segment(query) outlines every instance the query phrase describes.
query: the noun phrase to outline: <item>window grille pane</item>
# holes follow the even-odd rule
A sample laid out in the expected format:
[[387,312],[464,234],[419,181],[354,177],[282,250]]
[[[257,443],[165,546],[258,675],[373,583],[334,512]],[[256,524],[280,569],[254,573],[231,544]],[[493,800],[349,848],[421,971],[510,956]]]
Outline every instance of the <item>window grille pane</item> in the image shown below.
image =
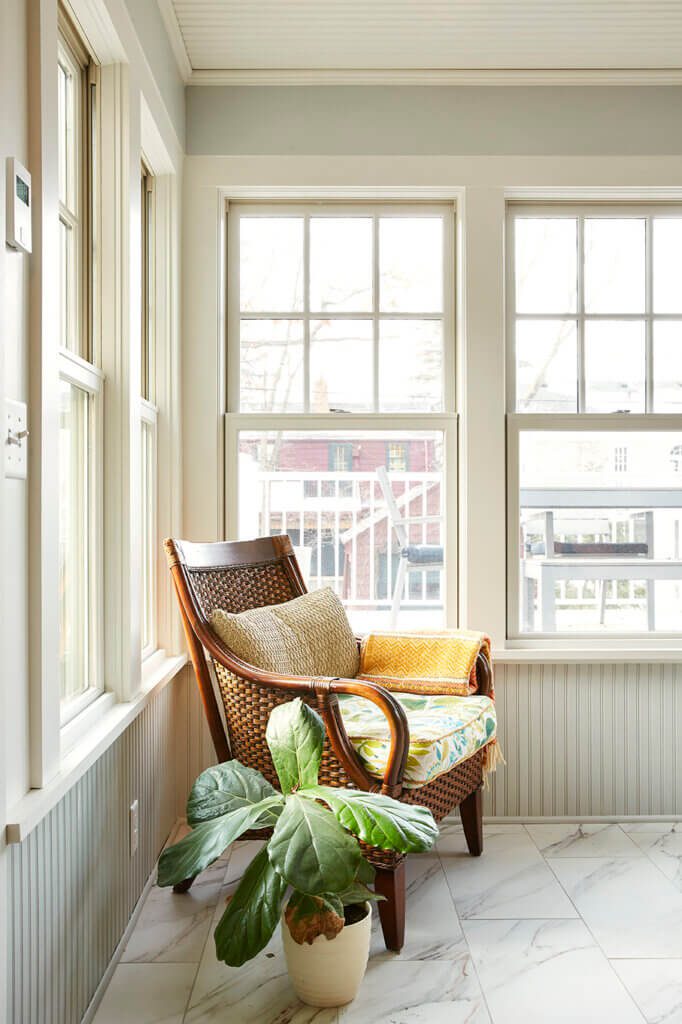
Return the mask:
[[245,412],[301,412],[304,407],[304,325],[302,320],[242,320],[240,327],[241,340],[240,395],[240,409]]
[[382,319],[380,323],[379,386],[380,410],[386,412],[437,412],[443,409],[443,335],[442,320],[398,320]]
[[655,217],[653,221],[653,304],[655,313],[682,313],[682,217],[669,218]]
[[654,407],[656,412],[682,413],[682,321],[659,321],[654,324],[653,336],[654,342]]
[[155,566],[156,544],[155,514],[156,510],[155,482],[156,478],[155,469],[156,460],[154,427],[145,421],[141,422],[141,525],[142,529],[141,544],[142,561],[141,592],[142,621],[141,644],[143,651],[155,643]]
[[577,220],[573,218],[516,217],[515,222],[515,264],[514,268],[516,311],[520,313],[565,313],[577,311]]
[[77,283],[76,262],[76,241],[73,230],[69,224],[60,219],[59,226],[59,285],[60,307],[60,328],[59,345],[71,351],[78,351]]
[[575,321],[548,320],[523,320],[516,323],[516,407],[519,412],[547,413],[558,412],[566,413],[577,412],[577,325]]
[[310,217],[310,309],[314,312],[372,312],[372,218],[350,217]]
[[333,411],[371,411],[373,404],[373,325],[371,320],[312,320],[310,327],[310,410],[315,413],[323,413]]
[[61,203],[68,207],[70,198],[69,177],[69,172],[73,164],[73,159],[70,149],[73,143],[73,133],[72,86],[71,77],[64,65],[58,64],[57,73],[58,119],[58,154],[59,176],[59,198]]
[[520,433],[520,630],[525,633],[611,633],[682,632],[682,492],[680,488],[682,431],[527,431]]
[[240,221],[240,309],[245,312],[276,312],[287,313],[303,311],[303,217],[255,217],[241,216]]
[[590,412],[624,412],[643,413],[645,409],[645,330],[643,321],[588,321],[585,325],[585,368],[586,388],[585,411]]
[[81,389],[62,380],[60,389],[59,480],[60,630],[60,675],[62,700],[67,700],[84,692],[91,684],[90,652],[89,585],[90,563],[91,508],[89,395]]
[[584,227],[585,249],[585,312],[590,313],[616,314],[621,313],[642,313],[645,309],[645,233],[646,223],[644,218],[629,217],[625,218],[586,218]]
[[381,217],[379,224],[379,303],[381,312],[435,313],[442,312],[444,307],[443,286],[443,221],[441,217]]
[[[382,430],[342,432],[332,431],[242,431],[239,435],[239,534],[242,538],[287,532],[298,549],[299,561],[311,589],[331,585],[343,601],[357,630],[387,626],[401,561],[408,559],[400,553],[409,549],[410,570],[404,575],[401,590],[400,627],[440,628],[444,621],[445,575],[443,567],[443,432],[418,430],[408,432]],[[391,511],[377,471],[381,466],[389,469],[389,485],[395,511]],[[403,455],[406,469],[392,469],[388,464],[390,452]],[[401,527],[404,517],[416,520]]]

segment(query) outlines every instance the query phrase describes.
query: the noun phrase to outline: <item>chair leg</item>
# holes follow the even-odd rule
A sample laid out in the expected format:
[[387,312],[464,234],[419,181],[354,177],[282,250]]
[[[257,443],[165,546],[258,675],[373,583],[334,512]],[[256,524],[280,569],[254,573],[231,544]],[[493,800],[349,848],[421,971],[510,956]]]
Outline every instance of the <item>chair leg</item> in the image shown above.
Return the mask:
[[197,876],[192,876],[173,886],[173,892],[177,894],[182,894],[187,892],[191,887],[196,877]]
[[482,789],[479,787],[467,797],[459,806],[460,814],[466,841],[470,854],[476,857],[481,855],[483,847],[482,818]]
[[400,952],[404,944],[405,926],[405,860],[403,859],[394,869],[376,868],[375,890],[386,898],[377,903],[386,948],[391,951]]

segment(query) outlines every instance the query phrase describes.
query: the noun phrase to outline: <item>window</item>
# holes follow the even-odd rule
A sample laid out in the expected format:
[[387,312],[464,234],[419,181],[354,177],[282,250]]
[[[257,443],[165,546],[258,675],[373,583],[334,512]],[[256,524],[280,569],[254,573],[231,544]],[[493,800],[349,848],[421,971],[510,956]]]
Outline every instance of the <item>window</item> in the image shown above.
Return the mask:
[[394,442],[388,445],[387,464],[389,472],[400,473],[407,472],[409,467],[409,450],[408,445]]
[[352,471],[353,457],[353,448],[352,444],[345,444],[329,444],[329,469],[338,472],[348,472]]
[[628,450],[626,446],[618,445],[614,450],[614,470],[617,472],[626,472],[628,467]]
[[678,208],[614,206],[532,208],[513,204],[509,211],[509,466],[510,636],[670,635],[682,633],[682,571],[678,541],[682,499],[675,480],[676,452],[682,439],[682,293],[675,283],[682,257],[682,210]]
[[455,504],[456,418],[454,412],[454,291],[452,206],[338,204],[230,204],[228,219],[228,473],[234,470],[240,484],[227,510],[228,531],[246,537],[287,531],[299,550],[299,559],[311,587],[333,584],[359,628],[372,623],[387,624],[400,557],[400,545],[377,472],[386,468],[401,517],[410,518],[408,543],[443,545],[448,571],[418,569],[407,574],[402,593],[401,624],[439,625],[456,617],[454,575],[455,531],[444,526],[446,495]]
[[157,527],[157,419],[155,367],[156,316],[155,303],[155,273],[156,269],[155,250],[155,200],[154,177],[143,162],[141,170],[141,397],[140,405],[141,477],[141,564],[141,638],[142,658],[146,657],[156,649],[156,563],[158,534]]
[[102,374],[99,365],[100,357],[97,292],[97,70],[70,22],[60,15],[57,69],[59,201],[59,283],[60,305],[59,335],[60,411],[59,445],[60,666],[62,719],[65,723],[102,690],[101,610],[102,606],[101,562],[100,552],[102,517],[101,488],[101,456]]

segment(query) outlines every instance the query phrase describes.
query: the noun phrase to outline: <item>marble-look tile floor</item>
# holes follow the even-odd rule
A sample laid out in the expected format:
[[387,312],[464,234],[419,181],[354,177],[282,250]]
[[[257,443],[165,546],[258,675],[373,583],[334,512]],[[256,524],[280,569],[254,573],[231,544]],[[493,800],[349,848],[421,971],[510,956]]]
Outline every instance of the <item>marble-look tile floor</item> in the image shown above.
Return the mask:
[[357,1001],[339,1010],[316,1010],[300,1003],[290,987],[278,932],[261,955],[238,970],[216,961],[212,935],[226,902],[254,853],[256,843],[239,843],[200,878],[185,896],[152,887],[96,1016],[94,1024],[447,1024],[537,1024],[597,1022],[601,1024],[682,1024],[682,824],[487,824],[483,857],[469,858],[459,822],[444,822],[436,852],[408,859],[407,938],[401,955],[385,951],[375,913],[369,966]]

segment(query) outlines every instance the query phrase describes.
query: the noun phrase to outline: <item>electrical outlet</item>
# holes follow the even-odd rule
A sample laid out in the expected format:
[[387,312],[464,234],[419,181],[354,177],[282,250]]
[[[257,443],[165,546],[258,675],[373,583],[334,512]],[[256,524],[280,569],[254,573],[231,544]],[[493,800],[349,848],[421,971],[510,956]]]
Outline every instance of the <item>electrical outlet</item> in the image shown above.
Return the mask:
[[137,851],[139,843],[139,804],[136,798],[130,806],[129,811],[130,839],[130,856],[133,857]]
[[28,436],[27,423],[27,408],[25,403],[5,399],[6,417],[4,435],[4,469],[6,477],[21,479],[27,479],[27,440]]

